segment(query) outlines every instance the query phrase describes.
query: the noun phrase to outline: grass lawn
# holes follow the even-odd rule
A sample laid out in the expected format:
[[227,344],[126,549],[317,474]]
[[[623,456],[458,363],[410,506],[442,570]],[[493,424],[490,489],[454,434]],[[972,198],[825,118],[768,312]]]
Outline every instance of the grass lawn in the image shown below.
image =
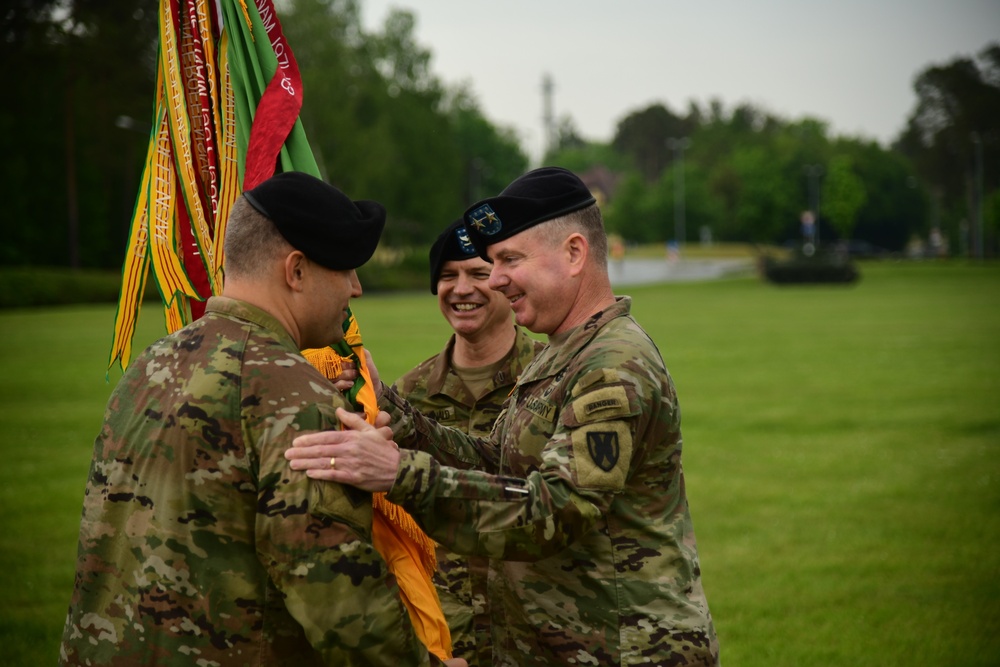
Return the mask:
[[[952,263],[862,263],[862,280],[854,286],[773,286],[752,278],[629,288],[634,314],[657,342],[678,387],[683,413],[687,483],[702,559],[703,577],[728,667],[801,667],[915,665],[984,667],[1000,664],[1000,265]],[[111,305],[0,312],[0,445],[7,474],[0,491],[0,640],[6,665],[54,664],[73,578],[78,521],[92,443],[117,372],[104,382],[114,311]],[[353,307],[384,379],[390,380],[440,349],[448,330],[430,294],[366,295]],[[161,317],[148,303],[135,342],[137,350],[161,333]]]

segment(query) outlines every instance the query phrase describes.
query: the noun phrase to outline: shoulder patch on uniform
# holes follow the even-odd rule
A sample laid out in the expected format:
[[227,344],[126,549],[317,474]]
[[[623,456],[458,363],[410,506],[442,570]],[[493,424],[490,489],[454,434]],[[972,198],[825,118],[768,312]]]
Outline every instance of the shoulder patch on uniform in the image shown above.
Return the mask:
[[627,423],[620,421],[589,424],[573,431],[572,438],[575,464],[578,484],[583,488],[601,489],[616,492],[623,488],[630,464],[633,446],[631,432]]
[[606,384],[619,382],[619,376],[617,371],[613,369],[602,368],[590,371],[579,378],[573,387],[571,393],[572,396],[576,396],[595,384],[599,382]]
[[616,386],[603,387],[580,396],[572,402],[572,408],[577,422],[582,424],[595,421],[611,419],[631,414],[629,399],[623,385],[614,385]]
[[620,453],[618,434],[615,430],[604,431],[588,430],[586,434],[587,446],[591,459],[602,471],[609,472],[614,468],[618,461]]

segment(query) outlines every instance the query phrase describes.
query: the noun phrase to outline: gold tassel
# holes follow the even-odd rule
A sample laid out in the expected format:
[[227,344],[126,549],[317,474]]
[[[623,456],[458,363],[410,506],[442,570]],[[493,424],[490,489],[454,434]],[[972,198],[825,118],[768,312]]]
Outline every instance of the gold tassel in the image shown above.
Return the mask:
[[[381,514],[410,538],[421,553],[421,566],[430,577],[436,569],[435,543],[427,536],[408,513],[400,506],[387,500],[384,493],[375,493],[373,497],[373,508]],[[344,363],[352,360],[342,356],[330,347],[301,350],[303,356],[328,379],[334,380],[340,376],[343,371]]]
[[434,543],[422,530],[408,513],[400,506],[387,500],[384,493],[374,493],[373,498],[373,508],[384,516],[392,523],[400,528],[414,543],[421,553],[421,565],[429,577],[437,570],[437,563]]
[[330,347],[325,348],[307,349],[301,351],[306,360],[327,378],[333,380],[339,377],[343,371],[343,365],[345,361],[350,361],[350,359],[344,357],[339,354]]
[[253,27],[252,23],[247,6],[246,0],[238,0],[244,17],[248,27],[251,40],[255,42],[255,38],[253,36]]

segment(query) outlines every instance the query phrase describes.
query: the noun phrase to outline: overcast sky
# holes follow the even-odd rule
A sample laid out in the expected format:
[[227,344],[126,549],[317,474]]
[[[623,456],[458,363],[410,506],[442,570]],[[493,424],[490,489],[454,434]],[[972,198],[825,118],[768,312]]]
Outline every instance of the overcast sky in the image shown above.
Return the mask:
[[553,116],[570,116],[585,139],[609,141],[623,116],[660,102],[681,116],[692,100],[704,106],[713,98],[721,100],[728,111],[737,103],[750,102],[791,121],[808,116],[826,121],[834,134],[859,136],[887,143],[900,133],[916,101],[912,85],[917,74],[930,64],[943,64],[959,56],[975,57],[989,42],[1000,42],[1000,0],[530,0],[361,0],[363,23],[370,30],[380,28],[391,6],[415,13],[417,42],[432,52],[431,71],[447,85],[468,81],[485,114],[493,123],[514,128],[535,163],[544,146],[542,78],[547,74],[554,80]]

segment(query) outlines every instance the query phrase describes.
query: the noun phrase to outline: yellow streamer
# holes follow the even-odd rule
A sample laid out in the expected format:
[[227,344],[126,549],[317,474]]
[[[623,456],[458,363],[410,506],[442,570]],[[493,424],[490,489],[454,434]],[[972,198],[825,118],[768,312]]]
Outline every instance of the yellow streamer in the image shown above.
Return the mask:
[[136,205],[133,216],[123,269],[122,287],[120,292],[115,322],[115,327],[108,368],[118,360],[124,368],[130,361],[133,335],[141,306],[149,269],[148,234],[148,201],[150,176],[152,169],[151,164],[155,151],[155,142],[149,142]]
[[212,293],[218,293],[213,281],[214,251],[212,245],[212,237],[200,196],[194,171],[195,162],[190,142],[191,130],[184,103],[185,92],[178,60],[178,45],[169,2],[161,2],[160,20],[161,52],[161,71],[167,111],[178,179],[178,189],[184,197],[196,242],[200,250]]

